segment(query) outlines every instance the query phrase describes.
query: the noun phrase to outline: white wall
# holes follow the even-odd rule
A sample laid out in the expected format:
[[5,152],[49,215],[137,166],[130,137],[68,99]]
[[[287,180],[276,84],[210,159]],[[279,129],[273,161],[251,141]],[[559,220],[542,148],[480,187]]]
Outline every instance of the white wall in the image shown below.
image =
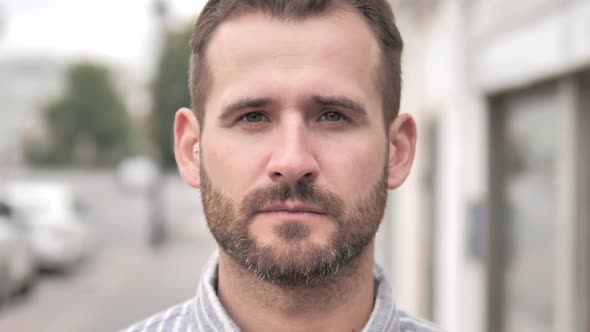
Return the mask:
[[[402,111],[412,113],[418,121],[419,134],[425,129],[423,124],[437,118],[440,122],[440,134],[437,145],[441,159],[438,171],[439,189],[436,231],[438,246],[435,250],[438,266],[435,320],[450,331],[485,331],[485,263],[469,255],[467,242],[470,223],[468,211],[474,205],[485,209],[488,197],[488,126],[487,99],[491,94],[562,75],[590,64],[590,0],[525,0],[521,1],[495,0],[478,1],[442,0],[429,2],[435,5],[428,11],[416,11],[408,1],[392,1],[400,29],[406,43],[403,64],[404,86],[402,96]],[[425,217],[423,184],[420,173],[426,158],[427,147],[419,139],[418,154],[412,175],[402,189],[394,194],[396,208],[392,212],[393,227],[390,231],[393,241],[394,254],[389,256],[392,275],[396,276],[397,299],[401,306],[418,313],[425,313],[425,289],[427,277],[423,275],[426,254],[421,243],[426,232],[420,220]]]

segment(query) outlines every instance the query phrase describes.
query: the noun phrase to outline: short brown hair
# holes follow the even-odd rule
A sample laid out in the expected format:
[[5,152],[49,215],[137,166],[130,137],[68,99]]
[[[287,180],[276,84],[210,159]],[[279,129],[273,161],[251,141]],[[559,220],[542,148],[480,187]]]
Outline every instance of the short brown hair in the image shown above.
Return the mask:
[[209,0],[203,9],[194,27],[191,42],[191,54],[189,76],[189,85],[192,109],[203,127],[205,101],[211,84],[206,59],[206,47],[216,27],[231,15],[241,11],[260,11],[273,17],[283,20],[303,20],[312,16],[318,16],[324,14],[336,5],[342,4],[353,8],[361,14],[375,35],[380,45],[383,55],[381,68],[378,72],[378,85],[382,90],[382,102],[384,121],[387,127],[399,113],[401,82],[401,55],[403,48],[403,41],[395,22],[393,12],[387,0]]

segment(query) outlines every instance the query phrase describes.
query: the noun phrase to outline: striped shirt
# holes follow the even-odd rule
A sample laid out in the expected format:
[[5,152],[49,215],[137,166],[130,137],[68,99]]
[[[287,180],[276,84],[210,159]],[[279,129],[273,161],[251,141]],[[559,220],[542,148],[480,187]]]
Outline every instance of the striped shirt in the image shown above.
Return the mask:
[[[172,307],[140,322],[135,324],[123,331],[130,332],[235,332],[241,331],[228,315],[221,304],[216,292],[217,266],[218,252],[215,252],[207,264],[201,277],[195,297],[185,302]],[[440,332],[441,330],[430,322],[414,317],[397,308],[393,300],[391,289],[381,268],[375,264],[374,275],[376,290],[376,296],[373,311],[362,332]]]

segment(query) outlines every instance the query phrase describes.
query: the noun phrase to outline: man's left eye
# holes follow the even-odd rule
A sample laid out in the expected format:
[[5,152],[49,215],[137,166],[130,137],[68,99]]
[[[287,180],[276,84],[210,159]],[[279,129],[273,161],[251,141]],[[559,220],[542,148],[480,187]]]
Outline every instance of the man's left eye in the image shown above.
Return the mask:
[[345,116],[340,113],[336,112],[325,112],[320,118],[320,120],[324,121],[328,121],[332,122],[341,121],[346,119]]

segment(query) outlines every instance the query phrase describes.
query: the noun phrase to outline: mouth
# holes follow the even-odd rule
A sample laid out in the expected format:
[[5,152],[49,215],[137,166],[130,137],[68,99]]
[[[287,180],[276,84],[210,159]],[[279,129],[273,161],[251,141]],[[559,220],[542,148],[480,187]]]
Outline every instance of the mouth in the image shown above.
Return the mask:
[[270,214],[277,214],[275,213],[284,214],[306,214],[325,215],[326,213],[322,208],[316,205],[310,204],[305,203],[297,201],[289,201],[285,202],[274,203],[269,205],[260,210],[259,213]]

